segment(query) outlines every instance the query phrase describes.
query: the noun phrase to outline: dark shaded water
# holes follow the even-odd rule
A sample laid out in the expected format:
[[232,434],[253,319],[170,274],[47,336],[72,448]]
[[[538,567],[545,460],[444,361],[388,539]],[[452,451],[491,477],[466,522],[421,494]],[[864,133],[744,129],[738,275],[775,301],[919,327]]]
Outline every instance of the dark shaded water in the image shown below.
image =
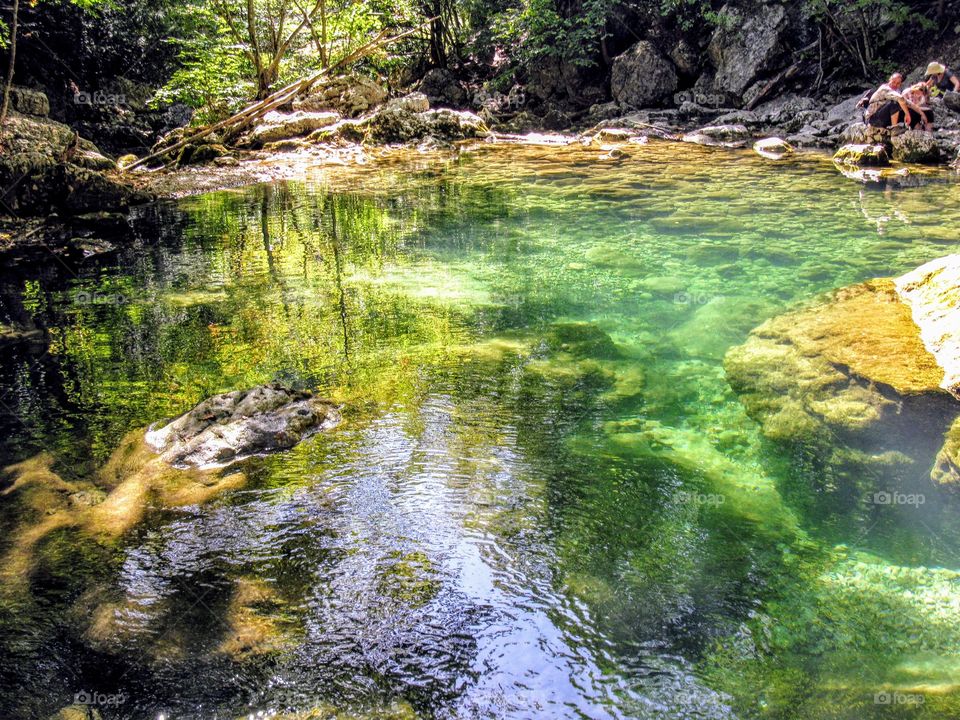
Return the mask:
[[[764,319],[829,289],[874,276],[896,275],[955,248],[960,192],[952,182],[884,190],[852,184],[815,156],[775,166],[745,154],[655,143],[617,164],[598,162],[592,149],[485,148],[452,161],[404,159],[300,183],[253,187],[152,207],[139,213],[130,243],[114,256],[4,270],[0,321],[28,321],[43,329],[42,341],[0,347],[0,459],[4,465],[50,453],[54,472],[68,482],[93,477],[131,430],[180,412],[211,394],[275,380],[316,390],[344,403],[345,424],[286,453],[248,460],[227,471],[231,488],[202,503],[149,501],[147,516],[117,542],[91,541],[64,527],[45,534],[30,553],[28,589],[3,593],[0,715],[43,718],[77,699],[92,701],[105,718],[225,718],[316,709],[382,717],[469,718],[807,718],[950,717],[960,713],[960,577],[952,515],[932,490],[925,508],[884,508],[863,501],[863,487],[811,498],[823,480],[800,451],[768,445],[726,383],[722,355]],[[3,497],[7,566],[34,518]],[[622,423],[640,423],[657,442],[623,443]]]

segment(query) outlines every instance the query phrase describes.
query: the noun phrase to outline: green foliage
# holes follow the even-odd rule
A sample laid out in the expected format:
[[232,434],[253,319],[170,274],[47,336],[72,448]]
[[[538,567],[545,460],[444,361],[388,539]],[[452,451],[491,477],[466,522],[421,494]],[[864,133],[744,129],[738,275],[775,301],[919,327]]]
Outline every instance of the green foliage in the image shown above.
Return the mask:
[[238,109],[252,94],[251,69],[244,51],[236,45],[223,42],[223,24],[208,10],[194,7],[189,9],[190,22],[196,33],[182,40],[170,40],[179,47],[180,66],[153,99],[154,106],[175,102],[183,102],[196,110],[195,122],[205,123],[217,120]]

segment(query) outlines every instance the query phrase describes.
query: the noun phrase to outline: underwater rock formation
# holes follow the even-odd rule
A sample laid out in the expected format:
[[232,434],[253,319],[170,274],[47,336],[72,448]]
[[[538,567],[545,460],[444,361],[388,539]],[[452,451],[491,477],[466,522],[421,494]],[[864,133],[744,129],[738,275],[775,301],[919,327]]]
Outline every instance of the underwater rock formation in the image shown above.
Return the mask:
[[769,439],[812,447],[817,460],[836,472],[832,476],[900,485],[909,477],[919,477],[910,467],[929,473],[941,484],[956,475],[949,447],[933,463],[948,427],[960,413],[960,404],[949,394],[957,389],[955,376],[946,377],[945,366],[957,371],[958,328],[949,326],[949,312],[960,293],[957,287],[960,256],[951,256],[927,265],[899,279],[877,279],[838,290],[821,303],[771,319],[752,331],[747,342],[728,351],[724,363],[728,381]]
[[342,420],[339,410],[330,402],[314,397],[309,392],[295,391],[276,385],[264,385],[214,396],[202,402],[185,414],[162,426],[153,426],[146,432],[146,442],[170,465],[177,468],[197,467],[202,469],[220,467],[250,456],[292,447],[311,434],[334,427]]

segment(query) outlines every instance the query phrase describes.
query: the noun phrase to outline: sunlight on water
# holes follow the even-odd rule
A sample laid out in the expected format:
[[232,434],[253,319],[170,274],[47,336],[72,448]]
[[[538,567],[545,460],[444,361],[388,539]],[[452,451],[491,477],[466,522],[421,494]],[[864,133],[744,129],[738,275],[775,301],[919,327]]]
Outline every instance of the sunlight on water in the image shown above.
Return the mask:
[[89,483],[130,431],[183,411],[211,394],[273,380],[313,389],[343,404],[344,424],[285,453],[249,459],[223,472],[212,490],[172,503],[145,494],[145,516],[117,541],[92,539],[71,524],[43,523],[45,494],[2,507],[6,563],[29,568],[29,582],[0,594],[2,704],[11,717],[47,717],[82,693],[115,699],[98,707],[104,718],[291,716],[409,718],[828,718],[949,717],[960,709],[960,537],[950,511],[877,515],[877,507],[835,508],[809,497],[826,479],[800,448],[765,441],[728,384],[722,357],[762,321],[836,287],[877,276],[894,276],[955,249],[960,189],[945,172],[901,189],[856,184],[815,154],[773,164],[746,153],[654,142],[617,161],[601,160],[598,148],[475,146],[454,159],[393,154],[357,169],[320,171],[308,182],[238,189],[142,209],[124,250],[68,269],[11,269],[0,292],[4,322],[29,320],[47,329],[48,346],[2,346],[3,465],[26,460],[32,481],[80,483],[93,505],[111,488]]

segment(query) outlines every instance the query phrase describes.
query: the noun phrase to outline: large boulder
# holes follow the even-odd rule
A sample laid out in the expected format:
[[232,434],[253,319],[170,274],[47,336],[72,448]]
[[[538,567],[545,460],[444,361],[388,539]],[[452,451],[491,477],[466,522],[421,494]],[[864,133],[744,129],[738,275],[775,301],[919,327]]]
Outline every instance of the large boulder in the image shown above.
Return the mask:
[[209,468],[222,467],[250,456],[291,448],[309,435],[336,426],[341,420],[339,409],[328,401],[314,397],[308,392],[295,391],[278,385],[262,385],[248,390],[236,391],[214,396],[202,402],[185,414],[165,424],[151,426],[145,437],[147,444],[156,451],[164,462],[176,468]]
[[940,147],[932,134],[916,130],[909,130],[891,138],[892,154],[893,159],[900,162],[913,163],[938,163],[941,159],[941,152]]
[[417,90],[427,96],[431,104],[457,108],[463,107],[468,102],[468,92],[450,70],[443,68],[435,68],[428,71],[417,85]]
[[959,484],[953,479],[957,444],[944,435],[960,413],[956,372],[960,365],[960,332],[949,324],[949,311],[960,298],[960,256],[950,256],[897,279],[878,279],[838,290],[816,304],[773,318],[752,331],[745,343],[728,351],[724,363],[729,383],[767,437],[791,447],[804,448],[802,455],[821,465],[834,488],[848,483],[864,489],[885,490],[925,482],[932,476],[937,482]]
[[37,90],[16,86],[10,87],[10,106],[15,110],[23,114],[41,117],[45,117],[49,115],[50,108],[48,98],[43,92]]
[[898,294],[911,308],[913,320],[919,328],[922,341],[944,372],[942,387],[960,399],[960,327],[957,322],[957,315],[960,308],[960,255],[954,254],[931,261],[895,280]]
[[614,59],[611,74],[611,91],[614,99],[621,104],[638,108],[660,105],[677,90],[677,76],[673,64],[649,41],[639,41],[626,52]]
[[14,111],[7,118],[5,142],[7,152],[0,154],[0,186],[5,189],[3,201],[14,212],[26,214],[42,214],[58,209],[76,212],[118,209],[149,200],[148,196],[138,192],[119,178],[101,171],[114,169],[114,163],[102,155],[94,144],[77,136],[70,127],[43,117],[24,115]]
[[786,10],[779,4],[751,3],[742,7],[732,4],[724,5],[719,12],[720,22],[709,43],[708,54],[716,70],[713,83],[715,89],[740,97],[762,75],[772,69],[784,53],[783,34],[788,25]]
[[881,167],[889,165],[889,157],[886,147],[880,144],[847,144],[839,148],[833,156],[834,162],[844,165],[859,167]]
[[307,96],[294,101],[293,110],[310,112],[327,111],[335,112],[345,117],[353,118],[369,111],[386,100],[388,96],[386,89],[376,81],[367,75],[340,75],[314,87]]
[[862,111],[857,106],[862,96],[863,95],[859,94],[847,98],[828,108],[825,115],[825,119],[828,124],[832,126],[844,125],[862,120]]
[[285,113],[274,111],[266,114],[250,135],[251,143],[254,147],[260,147],[267,143],[292,138],[305,136],[318,129],[333,125],[340,120],[340,116],[334,112],[319,112],[297,111],[290,113]]
[[470,112],[445,109],[429,109],[429,101],[423,93],[413,93],[407,96],[389,101],[368,119],[365,124],[374,138],[381,142],[398,143],[405,143],[430,137],[439,140],[458,140],[475,137],[485,137],[489,131],[483,120],[478,116]]

